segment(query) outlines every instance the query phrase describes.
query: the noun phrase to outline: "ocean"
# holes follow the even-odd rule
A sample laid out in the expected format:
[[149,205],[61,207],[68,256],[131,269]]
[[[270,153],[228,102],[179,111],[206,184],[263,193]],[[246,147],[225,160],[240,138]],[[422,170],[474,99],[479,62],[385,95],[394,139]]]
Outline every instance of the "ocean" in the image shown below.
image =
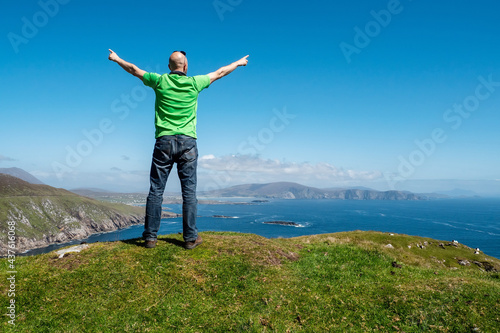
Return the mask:
[[[478,248],[484,253],[500,259],[500,199],[464,199],[421,201],[361,201],[339,200],[270,200],[266,202],[250,203],[254,198],[232,198],[232,202],[243,202],[248,204],[219,204],[215,205],[199,204],[198,209],[198,218],[197,223],[199,231],[231,231],[256,234],[270,238],[282,237],[286,238],[307,235],[357,230],[371,230],[428,237],[445,241],[455,240],[472,248]],[[138,225],[112,232],[93,235],[87,239],[64,244],[59,244],[26,252],[27,255],[45,253],[70,244],[78,244],[84,240],[89,243],[99,241],[115,241],[142,237],[143,225]],[[159,234],[168,234],[182,232],[182,218],[163,219]],[[181,204],[163,205],[168,210],[177,213],[182,213]],[[265,224],[270,221],[294,222],[294,225]]]

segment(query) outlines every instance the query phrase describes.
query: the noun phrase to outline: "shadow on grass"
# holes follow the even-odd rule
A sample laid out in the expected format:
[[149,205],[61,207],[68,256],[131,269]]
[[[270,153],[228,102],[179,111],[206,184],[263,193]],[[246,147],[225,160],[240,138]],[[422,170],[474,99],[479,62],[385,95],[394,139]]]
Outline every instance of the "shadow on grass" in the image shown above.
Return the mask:
[[184,241],[178,239],[172,238],[162,238],[158,240],[160,241],[164,241],[180,247],[184,247]]
[[133,238],[135,239],[119,240],[123,243],[137,246],[142,247],[144,247],[144,240],[141,238]]
[[[175,246],[184,247],[184,241],[178,239],[172,238],[158,238],[159,243],[160,242],[166,242],[175,245]],[[143,239],[141,238],[137,238],[133,239],[123,240],[120,241],[126,244],[133,245],[140,247],[144,247],[145,243]]]

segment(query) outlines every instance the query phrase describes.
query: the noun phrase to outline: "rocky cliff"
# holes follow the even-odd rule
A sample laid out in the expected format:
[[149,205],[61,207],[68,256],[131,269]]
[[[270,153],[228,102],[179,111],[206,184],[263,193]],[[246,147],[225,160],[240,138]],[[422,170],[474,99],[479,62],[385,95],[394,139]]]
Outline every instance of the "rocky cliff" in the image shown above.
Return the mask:
[[83,239],[95,233],[110,231],[136,224],[143,223],[144,219],[144,208],[102,202],[92,199],[80,196],[62,189],[58,189],[45,185],[30,184],[17,178],[6,175],[0,173],[0,255],[6,255],[8,247],[8,234],[14,232],[15,238],[16,253],[35,248],[43,247],[55,243],[62,243],[77,239]]

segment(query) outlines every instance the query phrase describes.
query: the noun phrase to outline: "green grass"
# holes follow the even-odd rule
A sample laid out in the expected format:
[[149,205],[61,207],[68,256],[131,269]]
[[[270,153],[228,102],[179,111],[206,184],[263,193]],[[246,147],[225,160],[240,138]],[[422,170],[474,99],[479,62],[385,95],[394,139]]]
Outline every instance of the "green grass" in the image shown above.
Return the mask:
[[[142,240],[136,240],[91,244],[88,249],[58,259],[56,253],[16,258],[16,294],[17,316],[15,329],[9,328],[7,316],[0,325],[7,332],[338,332],[500,332],[500,280],[498,272],[486,272],[477,265],[459,266],[458,259],[485,262],[500,271],[500,261],[482,254],[478,255],[463,245],[456,247],[432,239],[375,232],[354,232],[309,236],[287,239],[269,239],[251,234],[204,232],[202,245],[191,251],[183,249],[180,234],[161,236],[156,249],[144,249]],[[8,302],[6,281],[7,261],[3,258],[0,262],[1,305]],[[415,247],[425,242],[427,246],[423,249]],[[384,246],[389,243],[393,245],[393,250]]]

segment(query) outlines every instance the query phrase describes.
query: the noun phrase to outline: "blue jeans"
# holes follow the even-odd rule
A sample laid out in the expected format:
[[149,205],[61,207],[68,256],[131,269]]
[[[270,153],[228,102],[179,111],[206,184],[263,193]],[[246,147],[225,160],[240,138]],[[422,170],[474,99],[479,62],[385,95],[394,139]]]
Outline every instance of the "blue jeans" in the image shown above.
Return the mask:
[[163,196],[164,191],[168,177],[174,163],[177,163],[177,170],[181,185],[183,204],[182,208],[183,218],[183,237],[185,242],[196,240],[198,231],[196,226],[197,204],[196,192],[197,178],[196,174],[198,154],[196,139],[185,135],[168,135],[157,138],[154,149],[150,175],[150,190],[147,198],[145,224],[145,229],[142,236],[146,240],[155,240],[160,226],[162,208]]

